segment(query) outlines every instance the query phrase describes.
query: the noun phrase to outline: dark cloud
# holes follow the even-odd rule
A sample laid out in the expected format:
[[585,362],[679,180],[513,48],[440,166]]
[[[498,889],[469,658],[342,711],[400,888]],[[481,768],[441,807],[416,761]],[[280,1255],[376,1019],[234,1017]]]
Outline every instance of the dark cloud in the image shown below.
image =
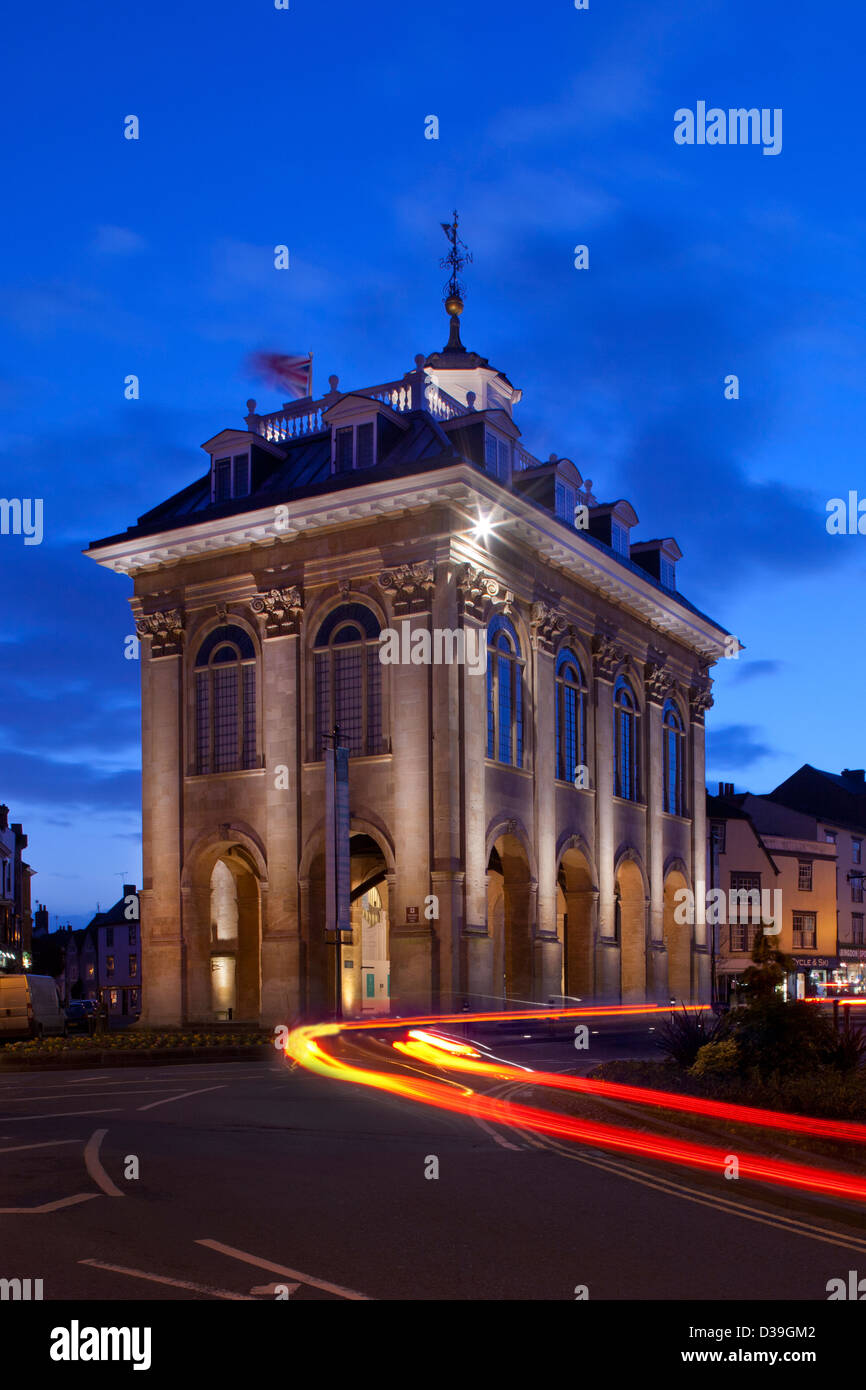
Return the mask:
[[775,754],[776,750],[760,739],[761,730],[755,726],[743,724],[734,724],[707,730],[707,765],[730,774],[734,771],[750,767],[764,758]]

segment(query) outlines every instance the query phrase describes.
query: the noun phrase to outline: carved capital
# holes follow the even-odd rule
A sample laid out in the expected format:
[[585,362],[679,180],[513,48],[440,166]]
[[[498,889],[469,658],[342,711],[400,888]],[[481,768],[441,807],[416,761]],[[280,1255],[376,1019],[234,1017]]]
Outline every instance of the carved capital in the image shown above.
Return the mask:
[[543,600],[538,600],[532,604],[530,619],[532,645],[552,653],[559,636],[567,629],[566,620],[558,613],[553,605]]
[[180,609],[172,609],[144,614],[136,619],[136,632],[140,638],[148,637],[151,641],[151,658],[178,655],[182,650],[184,634],[185,616]]
[[435,584],[434,566],[431,560],[399,565],[380,574],[378,580],[379,587],[391,598],[395,616],[426,611],[430,605],[430,600]]
[[650,702],[657,704],[663,704],[672,690],[674,683],[674,676],[664,668],[668,657],[650,647],[649,658],[645,666],[645,687],[647,698]]
[[595,675],[597,679],[612,682],[617,670],[625,658],[625,651],[616,641],[612,634],[606,632],[596,634],[592,641],[593,665]]
[[250,601],[251,610],[260,617],[266,637],[293,635],[298,633],[303,612],[303,601],[300,589],[296,586],[258,592]]
[[703,723],[706,711],[714,704],[712,693],[712,680],[705,676],[696,676],[689,692],[689,699],[691,715],[694,722]]
[[513,612],[514,602],[514,594],[494,579],[485,574],[476,567],[466,563],[456,579],[462,613],[486,624],[495,610],[509,615]]

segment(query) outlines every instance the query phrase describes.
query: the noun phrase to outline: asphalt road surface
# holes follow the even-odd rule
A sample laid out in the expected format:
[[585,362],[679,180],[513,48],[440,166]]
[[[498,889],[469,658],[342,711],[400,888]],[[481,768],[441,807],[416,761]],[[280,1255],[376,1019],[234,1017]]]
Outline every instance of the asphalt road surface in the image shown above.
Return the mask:
[[[612,1155],[512,1130],[292,1069],[270,1048],[262,1062],[0,1074],[0,1278],[41,1278],[45,1299],[179,1299],[210,1300],[289,1299],[572,1300],[579,1285],[594,1299],[826,1300],[826,1281],[866,1267],[866,1211],[857,1206]],[[583,1071],[607,1055],[655,1055],[645,1029],[594,1034],[589,1057],[554,1039],[503,1041],[499,1054],[530,1068]],[[438,1159],[438,1179],[424,1175]]]

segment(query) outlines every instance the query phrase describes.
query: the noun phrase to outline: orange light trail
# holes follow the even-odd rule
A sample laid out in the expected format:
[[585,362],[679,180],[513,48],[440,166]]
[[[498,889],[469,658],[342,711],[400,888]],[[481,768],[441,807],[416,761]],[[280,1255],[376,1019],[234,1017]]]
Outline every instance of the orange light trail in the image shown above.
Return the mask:
[[[511,1067],[507,1063],[487,1062],[473,1048],[422,1030],[419,1025],[457,1025],[469,1020],[621,1017],[639,1013],[670,1013],[670,1006],[629,1006],[558,1011],[536,1010],[519,1013],[438,1016],[404,1020],[394,1019],[303,1026],[293,1031],[286,1042],[286,1054],[302,1067],[329,1078],[382,1090],[422,1104],[578,1143],[723,1174],[731,1158],[729,1150],[663,1136],[657,1136],[503,1100],[437,1080],[380,1071],[343,1060],[321,1046],[322,1040],[357,1031],[393,1029],[408,1029],[408,1040],[393,1043],[394,1050],[442,1069],[478,1075],[486,1080],[505,1079],[715,1117],[740,1123],[862,1143],[866,1140],[866,1126],[784,1113],[621,1085]],[[751,1154],[737,1154],[740,1177],[861,1202],[866,1201],[866,1179],[837,1171]]]

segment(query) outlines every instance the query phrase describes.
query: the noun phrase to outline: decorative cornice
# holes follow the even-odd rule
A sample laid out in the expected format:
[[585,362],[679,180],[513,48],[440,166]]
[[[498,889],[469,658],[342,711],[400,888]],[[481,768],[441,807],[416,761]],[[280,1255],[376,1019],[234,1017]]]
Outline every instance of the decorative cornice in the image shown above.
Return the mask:
[[552,604],[544,600],[537,600],[532,604],[530,617],[531,639],[534,647],[540,647],[549,653],[553,652],[559,636],[566,630],[567,624],[566,619],[560,615]]
[[379,574],[378,583],[380,588],[391,598],[394,614],[398,616],[425,611],[429,608],[431,596],[435,585],[435,575],[433,561],[425,560],[400,565]]
[[141,638],[148,637],[151,641],[151,658],[178,655],[182,649],[184,636],[185,616],[180,609],[171,609],[142,615],[136,618],[136,633]]
[[592,640],[593,665],[595,678],[612,683],[617,670],[625,658],[625,651],[615,640],[614,636],[608,632],[595,634]]
[[271,637],[298,634],[303,610],[303,600],[300,589],[296,586],[277,588],[265,591],[259,591],[250,601],[250,609],[259,616],[264,628],[264,636]]
[[509,615],[513,612],[514,602],[514,594],[498,582],[473,565],[466,563],[457,577],[457,585],[462,613],[481,622],[488,622],[492,612],[497,610]]

